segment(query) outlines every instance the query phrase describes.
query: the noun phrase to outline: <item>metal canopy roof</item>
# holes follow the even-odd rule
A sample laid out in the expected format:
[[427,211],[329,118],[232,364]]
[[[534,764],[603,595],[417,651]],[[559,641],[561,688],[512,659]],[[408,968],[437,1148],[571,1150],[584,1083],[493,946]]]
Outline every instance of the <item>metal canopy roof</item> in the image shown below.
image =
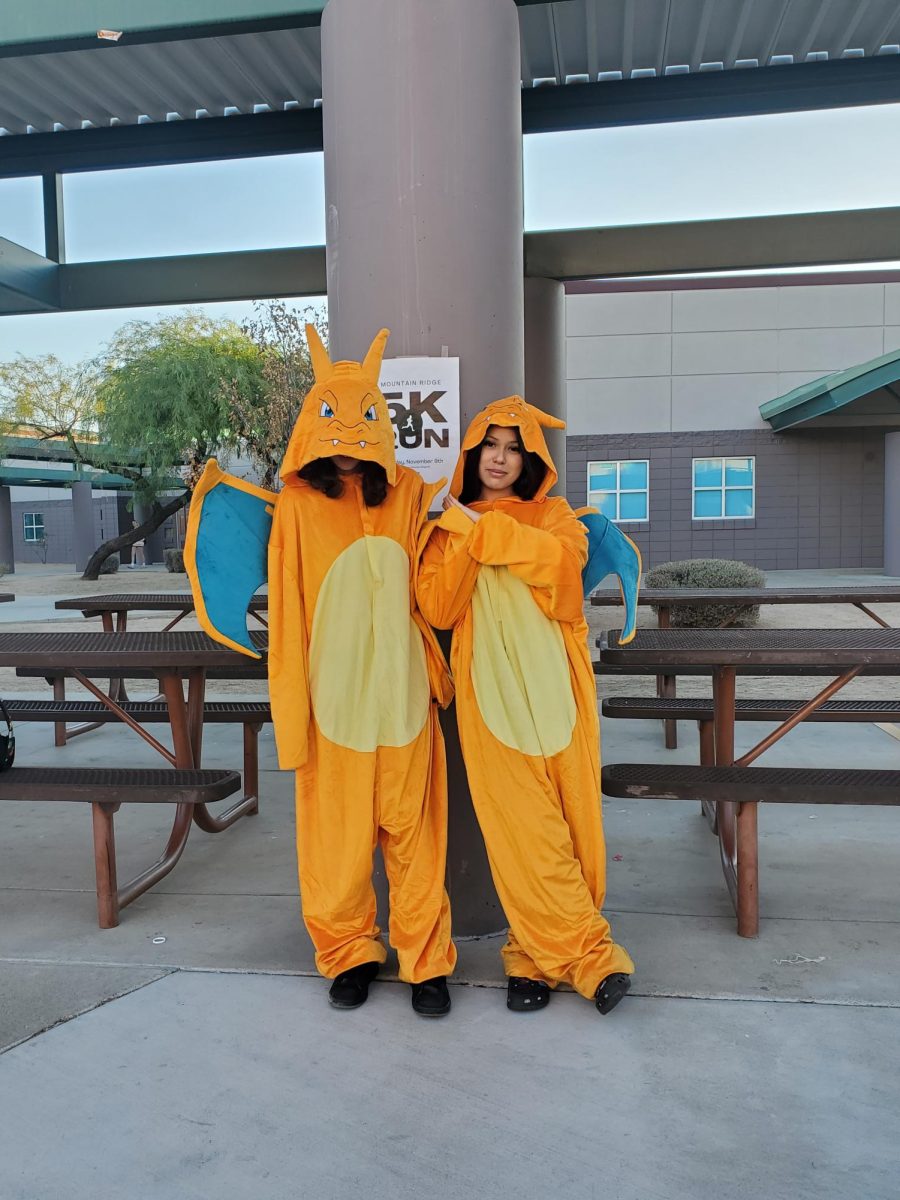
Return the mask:
[[[320,31],[312,22],[323,5],[304,0],[281,4],[267,19],[239,19],[240,4],[230,3],[228,21],[177,21],[171,13],[202,8],[198,0],[155,4],[162,28],[151,29],[146,21],[130,35],[126,24],[120,42],[86,40],[84,30],[69,22],[67,36],[49,42],[45,23],[36,17],[32,39],[28,41],[28,17],[0,17],[0,128],[13,135],[196,118],[313,107],[321,93]],[[519,0],[522,37],[522,81],[524,89],[592,84],[840,59],[900,54],[900,4],[895,0],[562,0],[551,4]],[[147,12],[147,7],[111,2],[103,9]]]
[[845,370],[829,374],[793,390],[760,406],[760,414],[776,432],[804,426],[817,428],[830,427],[841,428],[865,426],[888,429],[900,427],[900,349]]

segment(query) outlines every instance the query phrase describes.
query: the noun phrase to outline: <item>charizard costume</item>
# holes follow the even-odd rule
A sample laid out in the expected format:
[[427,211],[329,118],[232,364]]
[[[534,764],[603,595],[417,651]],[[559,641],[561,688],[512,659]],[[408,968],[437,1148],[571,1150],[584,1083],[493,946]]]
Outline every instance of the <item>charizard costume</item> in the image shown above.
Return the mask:
[[[269,593],[269,687],[280,767],[296,770],[297,845],[304,920],[316,950],[316,966],[326,978],[387,956],[376,925],[376,900],[371,880],[374,849],[380,841],[390,888],[390,938],[398,954],[401,979],[414,983],[452,972],[457,956],[450,938],[450,905],[444,888],[447,815],[446,766],[436,706],[449,704],[453,689],[434,634],[419,612],[413,595],[416,553],[430,502],[442,484],[427,486],[416,472],[395,464],[393,427],[377,378],[388,331],[380,331],[363,362],[331,362],[313,326],[306,327],[316,383],[303,402],[281,469],[283,488],[277,496],[224,475],[211,462],[194,495],[186,556],[200,621],[211,635],[246,653],[257,653],[246,632],[246,603],[265,576],[261,556],[267,545]],[[343,475],[343,495],[331,499],[297,474],[307,463],[336,454],[382,465],[389,483],[386,499],[375,508],[365,505],[359,473]]]
[[460,736],[473,803],[485,841],[494,882],[511,929],[502,953],[506,973],[555,985],[564,981],[589,999],[609,974],[634,972],[629,954],[614,942],[600,910],[605,898],[605,849],[600,806],[599,731],[595,681],[586,641],[587,627],[583,614],[583,585],[591,588],[612,569],[618,573],[629,602],[625,641],[633,634],[640,559],[634,544],[597,513],[581,522],[565,499],[547,495],[558,478],[540,426],[563,428],[563,424],[514,396],[491,403],[470,424],[449,491],[460,497],[466,454],[477,453],[490,425],[518,428],[523,448],[538,455],[548,470],[532,501],[515,497],[469,504],[482,517],[476,522],[452,507],[426,530],[417,588],[419,606],[434,626],[453,629],[452,658]]

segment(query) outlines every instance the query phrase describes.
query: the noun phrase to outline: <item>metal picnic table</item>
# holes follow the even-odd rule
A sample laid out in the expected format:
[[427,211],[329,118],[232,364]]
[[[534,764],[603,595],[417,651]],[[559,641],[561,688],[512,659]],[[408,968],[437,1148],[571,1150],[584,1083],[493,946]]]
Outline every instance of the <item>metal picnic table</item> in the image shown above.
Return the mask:
[[[134,612],[176,612],[175,618],[164,628],[163,632],[169,632],[195,608],[192,593],[157,592],[153,593],[116,593],[68,598],[56,601],[55,608],[59,610],[78,610],[87,618],[100,615],[104,632],[127,632],[128,614]],[[268,609],[268,595],[262,594],[253,597],[249,606],[249,611],[261,625],[266,626],[266,621],[260,614]]]
[[[727,628],[743,607],[764,604],[850,604],[886,629],[890,624],[868,607],[874,603],[900,603],[900,585],[860,586],[849,588],[778,587],[744,588],[645,588],[639,592],[638,605],[657,607],[658,629],[670,628],[672,610],[680,608],[724,606],[733,609],[717,628]],[[611,606],[623,603],[618,589],[598,589],[590,595],[591,606]],[[657,696],[673,699],[677,695],[676,675],[662,674],[657,677]],[[670,718],[663,721],[666,748],[677,748],[677,722]]]
[[[621,647],[616,630],[599,637],[600,661],[633,674],[657,674],[666,668],[681,672],[712,674],[716,766],[746,767],[859,674],[900,675],[900,628],[813,629],[790,628],[786,629],[659,630],[639,629],[631,643]],[[734,754],[735,700],[736,674],[829,674],[835,676],[822,690],[736,761]],[[753,937],[758,882],[757,845],[757,803],[717,802],[718,834],[722,865],[738,913],[739,931]],[[739,888],[737,866],[742,841],[745,848]]]
[[[133,729],[174,768],[193,770],[200,768],[206,676],[211,671],[230,677],[263,677],[266,671],[265,660],[253,660],[224,647],[201,632],[150,632],[124,633],[92,632],[0,633],[0,665],[24,672],[45,671],[55,676],[61,669],[77,680],[129,728]],[[178,802],[170,835],[161,858],[120,892],[117,903],[121,907],[165,876],[180,858],[193,823],[207,833],[218,833],[229,827],[240,817],[257,810],[258,797],[251,792],[218,816],[211,813],[205,803]],[[93,682],[92,673],[111,678],[134,675],[157,676],[167,706],[174,750],[170,751],[116,701]],[[261,631],[252,635],[261,652],[267,648],[268,632]],[[187,699],[183,690],[187,680]]]

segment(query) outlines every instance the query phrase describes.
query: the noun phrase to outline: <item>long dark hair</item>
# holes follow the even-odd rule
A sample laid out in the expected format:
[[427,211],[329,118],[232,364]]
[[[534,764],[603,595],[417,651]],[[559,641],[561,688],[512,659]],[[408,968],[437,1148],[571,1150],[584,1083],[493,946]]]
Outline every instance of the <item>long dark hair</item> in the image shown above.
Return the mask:
[[[298,476],[306,481],[314,488],[322,492],[329,498],[334,499],[340,497],[344,490],[344,481],[332,457],[316,458],[298,471]],[[358,470],[361,475],[363,498],[367,507],[376,507],[383,503],[387,494],[388,484],[385,469],[378,463],[360,461]]]
[[[514,432],[522,454],[522,470],[520,476],[513,485],[514,492],[521,500],[533,500],[547,473],[546,465],[539,455],[525,449],[518,427],[509,427]],[[459,500],[464,504],[469,504],[480,499],[482,487],[479,477],[479,464],[484,443],[489,434],[490,426],[480,444],[467,452],[464,466],[463,483]]]

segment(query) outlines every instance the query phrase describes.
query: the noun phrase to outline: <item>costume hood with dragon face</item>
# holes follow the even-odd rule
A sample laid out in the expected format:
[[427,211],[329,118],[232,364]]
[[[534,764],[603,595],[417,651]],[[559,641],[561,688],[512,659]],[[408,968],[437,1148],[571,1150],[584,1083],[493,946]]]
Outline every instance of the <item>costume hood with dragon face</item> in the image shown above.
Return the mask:
[[332,362],[314,326],[306,325],[307,341],[315,378],[315,384],[304,399],[290,439],[280,473],[283,481],[288,484],[301,469],[316,459],[340,455],[381,465],[385,470],[390,486],[396,483],[397,469],[394,448],[394,432],[388,407],[378,383],[381,363],[389,331],[383,328],[376,336],[362,362],[346,361]]

